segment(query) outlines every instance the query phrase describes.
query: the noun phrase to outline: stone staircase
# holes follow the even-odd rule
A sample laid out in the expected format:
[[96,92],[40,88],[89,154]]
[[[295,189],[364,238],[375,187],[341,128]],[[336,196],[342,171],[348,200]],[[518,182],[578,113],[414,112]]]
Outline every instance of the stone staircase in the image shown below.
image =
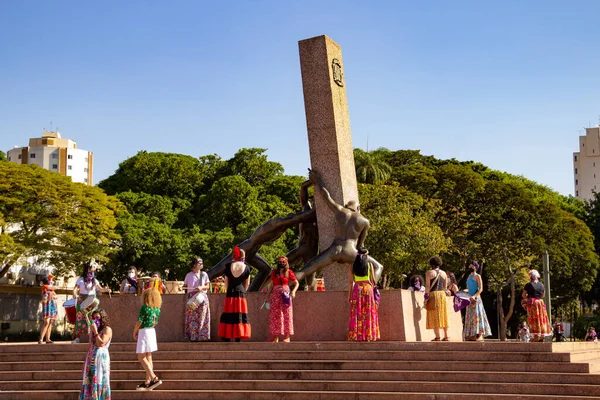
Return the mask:
[[[452,400],[467,398],[486,400],[509,399],[600,399],[600,343],[523,343],[491,342],[387,342],[365,343],[346,342],[238,343],[159,343],[159,350],[154,357],[155,370],[164,383],[152,392],[135,391],[135,386],[143,380],[144,373],[136,360],[135,343],[114,343],[110,346],[112,399],[221,399],[225,400],[274,399],[387,399]],[[81,386],[82,370],[88,344],[59,343],[52,345],[22,344],[0,344],[0,399],[76,399]]]

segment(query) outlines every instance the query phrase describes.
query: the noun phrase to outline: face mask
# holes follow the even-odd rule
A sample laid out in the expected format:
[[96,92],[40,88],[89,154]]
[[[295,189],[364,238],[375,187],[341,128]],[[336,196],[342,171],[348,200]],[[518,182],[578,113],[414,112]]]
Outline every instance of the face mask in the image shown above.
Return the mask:
[[135,278],[135,274],[134,272],[130,272],[128,275],[128,277],[132,279]]
[[101,324],[101,319],[99,318],[94,318],[93,321],[97,328],[99,329]]
[[95,274],[95,272],[89,272],[88,274],[88,278],[91,279],[93,279]]

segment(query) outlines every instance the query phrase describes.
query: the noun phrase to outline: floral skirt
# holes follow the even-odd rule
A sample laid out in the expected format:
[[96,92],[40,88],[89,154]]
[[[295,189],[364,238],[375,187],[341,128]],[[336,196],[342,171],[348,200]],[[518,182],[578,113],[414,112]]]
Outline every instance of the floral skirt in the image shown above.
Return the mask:
[[375,341],[380,339],[380,330],[378,316],[378,306],[374,298],[372,285],[368,282],[355,282],[353,288],[351,302],[351,311],[349,325],[348,340],[363,341]]
[[44,320],[48,319],[55,320],[57,316],[57,311],[56,304],[55,300],[49,299],[51,300],[44,301],[42,304],[42,312],[43,318]]
[[83,335],[88,335],[88,326],[83,312],[80,306],[83,300],[85,300],[89,295],[80,295],[77,301],[76,310],[76,319],[75,326],[73,334],[73,338],[77,338]]
[[[434,291],[429,293],[429,297],[427,306],[432,308],[427,310],[426,329],[430,329],[449,328],[447,297],[445,291]],[[429,302],[433,302],[430,305]]]
[[475,302],[470,304],[466,308],[465,320],[463,330],[463,334],[464,338],[476,336],[483,336],[481,337],[491,336],[491,330],[483,304],[480,297],[477,297]]
[[285,291],[291,293],[288,285],[283,286],[279,285],[274,287],[270,296],[270,334],[273,336],[283,335],[287,336],[294,335],[293,316],[293,305],[286,306],[283,302],[282,297],[282,293]]
[[528,298],[526,307],[527,311],[527,320],[532,338],[543,336],[552,335],[552,329],[550,325],[545,304],[542,299],[532,298]]
[[[210,340],[210,308],[208,299],[193,311],[186,307],[185,334],[189,341],[205,341]],[[188,298],[192,296],[192,293]]]
[[93,345],[88,352],[84,368],[83,377],[83,385],[80,393],[79,400],[111,400],[110,379],[110,358],[108,348],[104,347],[100,348]]

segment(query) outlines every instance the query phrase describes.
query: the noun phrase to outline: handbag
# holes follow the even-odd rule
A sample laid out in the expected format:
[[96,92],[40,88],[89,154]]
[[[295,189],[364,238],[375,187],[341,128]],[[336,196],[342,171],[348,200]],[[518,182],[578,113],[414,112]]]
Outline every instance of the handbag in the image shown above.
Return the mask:
[[291,297],[290,292],[284,291],[282,291],[282,301],[284,305],[288,307],[291,306]]
[[371,280],[370,278],[370,282],[373,288],[373,295],[374,299],[378,306],[380,303],[380,292],[376,284],[375,284],[373,276],[374,276],[373,266],[370,262],[369,264],[370,274]]

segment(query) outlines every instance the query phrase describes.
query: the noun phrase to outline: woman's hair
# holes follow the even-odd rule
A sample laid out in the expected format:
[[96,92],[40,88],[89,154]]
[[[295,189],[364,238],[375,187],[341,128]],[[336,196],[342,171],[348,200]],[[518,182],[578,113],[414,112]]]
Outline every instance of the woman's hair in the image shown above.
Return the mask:
[[159,291],[154,287],[152,287],[144,291],[143,296],[143,300],[145,305],[152,308],[160,308],[162,305],[162,298]]
[[49,282],[47,278],[46,277],[42,277],[44,278],[41,278],[41,283],[42,281],[43,285],[48,285]]
[[160,272],[156,271],[154,271],[151,273],[151,277],[157,276],[156,277],[160,279],[161,279],[161,275]]
[[84,280],[84,283],[88,284],[92,282],[92,281],[89,277],[90,269],[91,269],[93,265],[91,261],[90,261],[83,263],[83,271],[82,276]]
[[128,272],[132,270],[133,270],[133,272],[134,270],[136,277],[138,272],[136,267],[134,266],[130,266],[127,271],[128,271]]
[[98,329],[98,331],[100,331],[106,327],[110,327],[110,321],[109,317],[107,313],[104,309],[99,308],[92,313],[92,317],[97,314],[100,316],[101,321],[101,325]]
[[197,257],[193,259],[190,264],[190,269],[194,269],[197,263],[203,263],[203,262],[202,258],[198,257]]
[[284,274],[286,278],[289,277],[289,267],[288,258],[284,256],[283,257],[279,257],[277,261],[276,271],[277,275],[281,276],[282,274],[282,270],[286,270]]
[[538,271],[534,269],[533,269],[528,272],[531,280],[538,279],[540,278],[540,275]]
[[434,269],[442,266],[443,262],[441,258],[438,256],[434,256],[429,259],[429,262],[432,268]]
[[448,277],[451,284],[456,284],[458,287],[458,284],[454,273],[450,272],[447,272],[446,274]]
[[367,276],[369,271],[368,256],[368,251],[364,248],[360,248],[356,257],[353,264],[353,275],[361,277]]
[[409,281],[409,285],[410,287],[414,287],[415,286],[415,282],[418,278],[419,279],[420,285],[424,287],[425,285],[425,281],[423,277],[419,275],[414,275],[410,277]]

